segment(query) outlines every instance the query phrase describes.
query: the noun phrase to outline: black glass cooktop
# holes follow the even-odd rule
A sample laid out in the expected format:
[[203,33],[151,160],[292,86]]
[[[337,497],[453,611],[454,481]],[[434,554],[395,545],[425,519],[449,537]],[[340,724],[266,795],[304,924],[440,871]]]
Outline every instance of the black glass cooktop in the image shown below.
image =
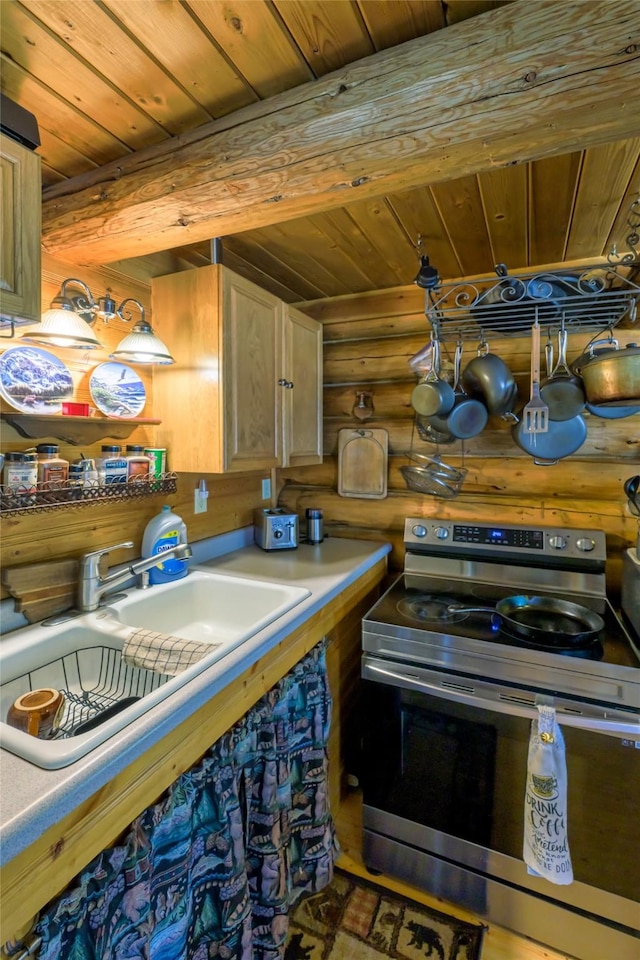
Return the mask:
[[[560,615],[555,619],[533,618],[528,626],[519,621],[511,622],[497,615],[495,608],[498,601],[518,595],[548,597],[553,596],[540,590],[515,592],[495,585],[468,581],[450,581],[428,576],[405,574],[398,579],[366,616],[365,622],[384,624],[411,630],[412,639],[416,639],[416,631],[424,631],[425,639],[442,635],[490,642],[497,645],[534,649],[562,656],[576,657],[633,667],[640,667],[624,629],[613,608],[604,598],[577,596],[564,594],[559,599],[587,612],[588,626],[579,620],[578,625]],[[487,608],[482,610],[460,611],[456,607]],[[597,629],[594,624],[603,623],[602,629]],[[590,617],[589,612],[596,615],[595,619]]]

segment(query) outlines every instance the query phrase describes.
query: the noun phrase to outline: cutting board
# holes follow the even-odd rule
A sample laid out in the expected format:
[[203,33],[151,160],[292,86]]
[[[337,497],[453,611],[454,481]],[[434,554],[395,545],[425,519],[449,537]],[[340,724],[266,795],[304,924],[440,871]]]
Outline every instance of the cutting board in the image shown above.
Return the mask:
[[388,433],[384,428],[356,429],[345,428],[338,431],[338,494],[345,497],[380,499],[387,497]]

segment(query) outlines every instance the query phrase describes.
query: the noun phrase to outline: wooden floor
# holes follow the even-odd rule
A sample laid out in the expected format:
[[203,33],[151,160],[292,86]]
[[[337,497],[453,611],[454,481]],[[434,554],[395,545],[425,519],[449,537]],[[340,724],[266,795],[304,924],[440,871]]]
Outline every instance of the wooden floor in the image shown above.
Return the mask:
[[[362,804],[359,793],[355,790],[341,806],[335,818],[337,830],[342,852],[337,865],[349,873],[371,880],[371,876],[364,867],[361,854]],[[572,960],[565,954],[560,954],[549,948],[518,936],[497,926],[489,925],[484,940],[481,960]],[[484,921],[468,911],[447,903],[412,887],[401,881],[383,875],[375,877],[375,882],[394,892],[437,909],[447,912],[463,920],[477,923]]]

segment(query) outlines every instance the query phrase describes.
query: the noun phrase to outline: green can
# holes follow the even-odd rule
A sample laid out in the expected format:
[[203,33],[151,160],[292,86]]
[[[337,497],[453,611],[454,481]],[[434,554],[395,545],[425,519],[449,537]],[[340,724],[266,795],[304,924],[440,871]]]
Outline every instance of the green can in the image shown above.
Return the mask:
[[[166,471],[167,455],[167,448],[145,448],[144,453],[150,460],[150,464],[149,477],[161,477]],[[153,490],[155,485],[152,482],[151,486]],[[158,482],[158,488],[161,486]]]

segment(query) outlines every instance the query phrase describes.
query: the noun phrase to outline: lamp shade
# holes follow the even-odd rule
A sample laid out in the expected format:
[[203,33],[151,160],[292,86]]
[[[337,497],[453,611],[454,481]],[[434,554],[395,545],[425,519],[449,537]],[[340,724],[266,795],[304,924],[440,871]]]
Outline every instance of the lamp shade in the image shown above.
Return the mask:
[[110,355],[111,359],[135,363],[168,365],[175,363],[174,358],[170,355],[166,346],[154,333],[149,323],[143,319],[135,324],[132,333],[124,337],[114,352]]
[[41,324],[33,332],[24,334],[21,338],[27,342],[47,344],[64,348],[85,349],[101,349],[102,345],[94,335],[88,324],[72,310],[53,307],[43,313]]

